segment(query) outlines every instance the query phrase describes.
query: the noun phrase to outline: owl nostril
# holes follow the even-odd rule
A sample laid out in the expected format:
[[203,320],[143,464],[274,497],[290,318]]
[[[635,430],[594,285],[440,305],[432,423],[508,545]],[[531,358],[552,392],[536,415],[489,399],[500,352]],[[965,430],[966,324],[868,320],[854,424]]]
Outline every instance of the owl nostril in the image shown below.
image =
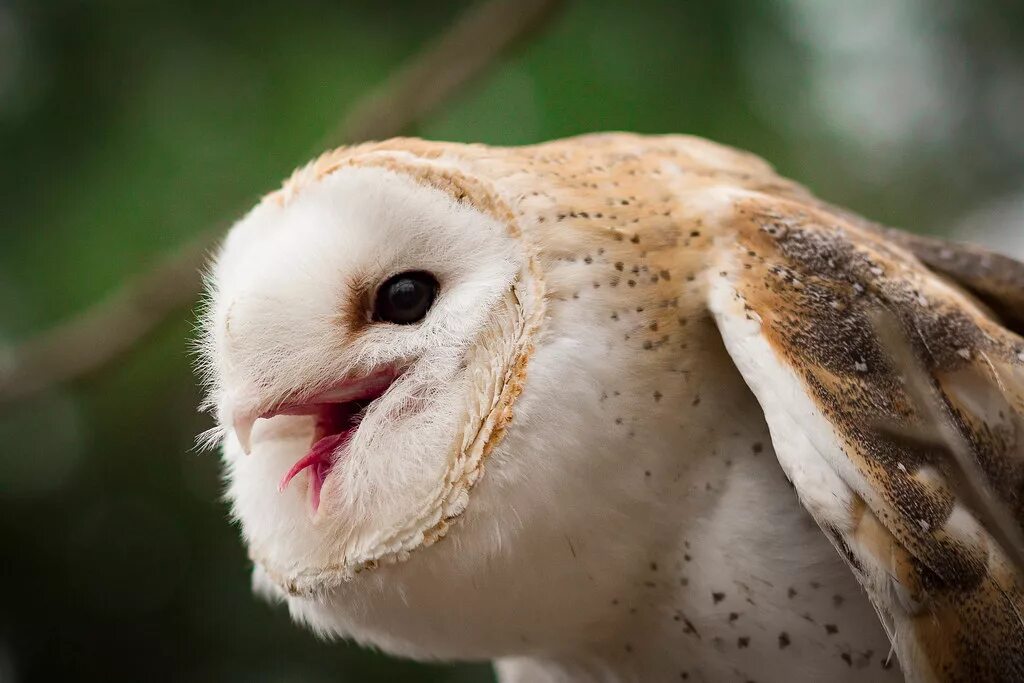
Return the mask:
[[236,301],[232,301],[229,305],[225,313],[224,326],[224,337],[227,343],[230,347],[232,340],[232,336],[231,323]]

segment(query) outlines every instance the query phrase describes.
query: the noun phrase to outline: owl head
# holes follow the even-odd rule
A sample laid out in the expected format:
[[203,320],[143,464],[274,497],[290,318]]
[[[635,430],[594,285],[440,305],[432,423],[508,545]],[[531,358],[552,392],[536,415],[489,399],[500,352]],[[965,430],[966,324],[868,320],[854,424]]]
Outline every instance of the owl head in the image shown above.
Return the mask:
[[323,595],[362,572],[405,560],[413,551],[436,542],[464,510],[487,457],[510,422],[544,299],[530,257],[508,210],[485,187],[445,167],[395,155],[351,155],[343,151],[328,155],[300,170],[232,228],[208,276],[208,307],[204,318],[203,369],[208,378],[209,402],[222,428],[229,497],[262,583],[277,594],[306,598]]
[[[633,352],[604,321],[620,302],[594,298],[620,289],[597,289],[573,238],[582,237],[585,249],[635,245],[602,232],[542,230],[559,216],[539,177],[522,171],[526,162],[494,148],[397,140],[332,152],[298,171],[232,228],[209,271],[201,365],[209,387],[207,405],[217,415],[226,469],[227,495],[254,564],[254,587],[265,596],[286,602],[294,618],[324,635],[346,637],[407,657],[491,659],[527,651],[538,643],[588,642],[616,625],[610,610],[637,571],[637,560],[670,531],[672,515],[659,514],[648,476],[623,478],[621,452],[629,447],[641,472],[675,465],[653,461],[666,451],[664,430],[610,429],[604,390],[620,381]],[[637,301],[621,315],[642,317]],[[582,557],[602,565],[598,573]]]

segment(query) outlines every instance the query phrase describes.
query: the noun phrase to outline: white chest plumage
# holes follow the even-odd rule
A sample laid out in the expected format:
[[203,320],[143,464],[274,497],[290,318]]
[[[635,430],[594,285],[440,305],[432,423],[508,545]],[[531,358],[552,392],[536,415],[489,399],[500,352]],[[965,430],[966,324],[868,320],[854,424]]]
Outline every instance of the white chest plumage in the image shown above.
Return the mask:
[[[653,323],[635,307],[658,304],[640,297],[615,312],[592,304],[600,295],[587,275],[589,265],[577,260],[551,269],[552,289],[578,293],[550,303],[551,325],[531,363],[531,382],[560,382],[568,362],[576,379],[542,402],[525,393],[516,410],[523,431],[513,430],[495,456],[502,473],[523,478],[495,497],[515,507],[527,529],[555,519],[545,547],[527,555],[519,572],[536,577],[529,589],[544,594],[545,613],[528,617],[519,626],[531,644],[499,666],[504,680],[690,680],[694,681],[901,680],[890,645],[864,593],[806,511],[778,465],[764,418],[721,344],[708,314],[675,309],[687,332],[657,350],[631,338],[630,331]],[[559,468],[528,472],[514,463],[559,460]],[[507,626],[522,610],[514,600],[495,622]],[[568,314],[582,301],[581,308],[609,318],[607,322]],[[584,642],[565,644],[568,633],[583,634]],[[521,500],[515,491],[532,492],[536,500]],[[524,459],[517,450],[542,452]],[[498,511],[478,510],[488,518]]]

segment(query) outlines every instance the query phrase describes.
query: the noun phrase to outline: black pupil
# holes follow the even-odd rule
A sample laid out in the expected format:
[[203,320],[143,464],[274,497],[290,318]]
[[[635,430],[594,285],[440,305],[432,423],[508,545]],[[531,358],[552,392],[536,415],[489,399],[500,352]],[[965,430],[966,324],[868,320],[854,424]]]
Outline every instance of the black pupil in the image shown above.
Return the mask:
[[417,322],[423,319],[433,302],[437,288],[437,281],[431,274],[424,272],[407,272],[395,276],[386,281],[379,290],[375,309],[375,319],[400,324],[408,324]]

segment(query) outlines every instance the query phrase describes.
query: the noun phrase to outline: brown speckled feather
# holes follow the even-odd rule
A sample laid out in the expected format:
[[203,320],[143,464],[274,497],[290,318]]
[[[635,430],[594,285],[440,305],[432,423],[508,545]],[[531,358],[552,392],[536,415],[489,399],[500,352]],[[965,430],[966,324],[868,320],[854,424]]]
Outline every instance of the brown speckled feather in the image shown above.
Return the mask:
[[800,379],[818,413],[825,419],[846,462],[831,463],[852,495],[848,513],[816,514],[888,618],[909,680],[968,681],[1014,681],[1024,679],[1024,587],[1021,576],[981,522],[981,512],[969,508],[956,490],[957,466],[945,443],[903,437],[889,426],[938,435],[939,428],[908,389],[905,377],[918,369],[901,364],[879,335],[877,313],[882,311],[904,338],[941,399],[942,420],[953,428],[982,472],[985,483],[1018,526],[1024,517],[1024,371],[1024,342],[963,293],[939,279],[910,254],[880,236],[826,211],[787,201],[750,194],[731,203],[728,223],[737,241],[722,249],[733,252],[718,276],[727,281],[746,316],[756,320],[771,352]]

